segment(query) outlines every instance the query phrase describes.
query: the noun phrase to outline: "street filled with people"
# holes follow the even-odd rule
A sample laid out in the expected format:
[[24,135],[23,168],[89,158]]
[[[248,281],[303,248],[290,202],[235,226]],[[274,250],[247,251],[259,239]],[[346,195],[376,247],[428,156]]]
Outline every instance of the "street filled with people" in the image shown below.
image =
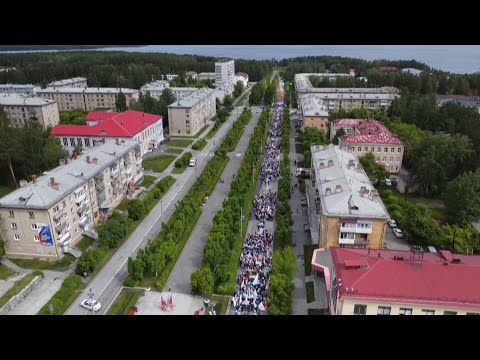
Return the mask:
[[[274,221],[277,204],[277,193],[269,188],[270,183],[278,181],[280,173],[280,142],[283,117],[283,101],[278,101],[273,111],[273,120],[268,135],[267,144],[265,148],[265,155],[260,174],[260,180],[266,183],[266,188],[260,185],[260,191],[254,198],[252,212],[259,223],[254,234],[247,234],[239,261],[239,270],[237,278],[237,286],[231,300],[234,315],[257,315],[266,314],[268,310],[268,286],[271,270],[273,251],[273,234],[265,229],[266,221]],[[283,85],[281,82],[279,91],[283,91]]]

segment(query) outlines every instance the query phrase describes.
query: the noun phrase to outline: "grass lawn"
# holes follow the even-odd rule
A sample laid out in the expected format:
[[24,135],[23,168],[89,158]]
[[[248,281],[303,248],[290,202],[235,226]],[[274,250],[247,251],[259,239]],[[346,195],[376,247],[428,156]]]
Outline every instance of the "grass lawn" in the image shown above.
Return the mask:
[[325,315],[325,310],[323,309],[308,309],[308,315]]
[[121,202],[115,209],[122,211],[126,211],[129,203],[130,201],[130,199],[124,198]]
[[172,174],[181,174],[185,172],[186,168],[187,167],[180,168],[174,167],[172,171]]
[[212,295],[212,301],[216,303],[215,308],[212,308],[210,304],[205,311],[205,315],[208,315],[208,312],[214,309],[215,311],[216,311],[216,315],[226,315],[227,309],[228,307],[229,297],[225,296],[217,295]]
[[68,267],[76,260],[73,256],[69,254],[65,254],[65,255],[62,259],[54,261],[41,260],[35,259],[9,259],[18,266],[25,268],[37,270],[51,270],[64,271],[68,269]]
[[0,197],[6,196],[6,195],[15,190],[15,188],[11,186],[0,185]]
[[180,154],[184,151],[183,149],[170,148],[164,152],[168,153],[179,154]]
[[[428,208],[429,208],[431,212],[433,217],[442,221],[442,223],[448,222],[452,222],[448,215],[446,211],[446,207],[444,203],[441,199],[435,199],[418,196],[414,194],[409,194],[405,197],[411,201],[418,204],[424,204]],[[405,194],[398,194],[398,196],[405,196]]]
[[[151,169],[156,172],[162,172],[169,166],[171,162],[175,160],[176,156],[166,155],[163,156],[151,157],[147,159],[143,160],[143,167],[146,169]],[[172,142],[176,140],[171,140],[171,142]]]
[[310,303],[315,301],[314,284],[314,282],[312,281],[306,283],[306,297],[307,303]]
[[151,184],[152,185],[157,178],[157,177],[149,175],[144,175],[144,178],[141,184],[141,186],[148,188]]
[[40,275],[44,276],[42,275],[44,274],[38,271],[36,271],[32,273],[25,276],[21,279],[16,282],[15,283],[12,288],[9,289],[0,299],[0,308],[2,308],[12,297],[16,295],[28,285],[36,276]]
[[128,315],[128,313],[134,305],[136,305],[139,299],[143,295],[143,290],[124,288],[110,308],[107,313],[107,315]]
[[303,151],[303,144],[301,143],[295,143],[295,148],[297,153],[301,154],[305,153]]
[[207,124],[195,134],[195,137],[198,137],[203,134],[210,125],[208,124]]
[[7,279],[12,276],[16,274],[16,272],[15,272],[6,266],[2,264],[0,264],[0,280],[4,280]]
[[53,308],[52,315],[63,315],[65,312],[72,304],[83,290],[85,289],[86,285],[82,283],[80,276],[76,275],[69,275],[63,282],[61,287],[52,297],[40,310],[36,315],[50,315],[50,310],[49,305],[52,304]]
[[310,276],[311,274],[311,260],[313,255],[313,251],[319,246],[315,245],[305,245],[304,248],[304,260],[305,272],[305,276]]
[[[180,147],[184,148],[190,145],[194,140],[192,139],[171,139],[168,143],[169,146],[176,147]],[[148,167],[146,166],[144,165],[144,167]],[[145,165],[145,160],[144,163]]]
[[94,239],[85,236],[74,246],[77,248],[81,250],[82,252],[89,248],[89,247],[94,241]]

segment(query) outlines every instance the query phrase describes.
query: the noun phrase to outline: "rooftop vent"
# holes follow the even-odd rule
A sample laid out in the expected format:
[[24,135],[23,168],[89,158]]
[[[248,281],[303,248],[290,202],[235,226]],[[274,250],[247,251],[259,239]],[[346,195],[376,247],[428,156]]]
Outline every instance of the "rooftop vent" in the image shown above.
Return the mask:
[[320,162],[319,166],[321,170],[322,169],[325,167],[323,162]]
[[336,185],[335,192],[338,193],[343,191],[343,189],[341,185]]
[[328,163],[328,167],[334,166],[333,160],[329,160]]
[[327,196],[331,195],[331,188],[327,187],[329,188],[326,188],[325,192],[325,196]]
[[98,164],[99,162],[98,158],[93,158],[92,162],[95,164]]
[[348,165],[347,164],[348,168],[355,166],[355,164],[354,160],[349,160]]

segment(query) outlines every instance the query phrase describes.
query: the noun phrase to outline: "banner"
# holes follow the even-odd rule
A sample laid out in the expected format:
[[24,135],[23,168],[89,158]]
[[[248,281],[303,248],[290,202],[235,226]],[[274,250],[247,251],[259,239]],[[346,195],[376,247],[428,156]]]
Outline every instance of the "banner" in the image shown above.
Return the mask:
[[42,245],[53,246],[53,239],[50,227],[50,225],[44,224],[37,224],[38,231],[40,243]]

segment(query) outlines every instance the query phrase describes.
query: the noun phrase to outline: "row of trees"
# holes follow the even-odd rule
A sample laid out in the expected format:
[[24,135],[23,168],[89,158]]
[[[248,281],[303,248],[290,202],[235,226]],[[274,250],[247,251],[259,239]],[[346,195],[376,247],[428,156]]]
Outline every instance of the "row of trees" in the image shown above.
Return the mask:
[[[107,52],[101,51],[76,52],[70,52],[13,54],[0,54],[0,64],[5,67],[16,67],[16,71],[0,72],[0,83],[32,83],[44,86],[51,81],[78,76],[86,77],[89,86],[99,87],[117,87],[138,88],[151,81],[153,77],[160,79],[167,74],[183,74],[187,71],[206,72],[212,72],[215,68],[216,58],[203,56],[154,53]],[[268,73],[272,71],[273,67],[271,61],[263,60],[235,60],[236,71],[247,73],[252,81],[259,81]]]
[[86,116],[88,112],[85,110],[78,108],[79,109],[74,109],[69,111],[61,112],[59,114],[60,120],[60,124],[73,125],[86,125]]
[[164,127],[168,126],[168,109],[167,107],[176,101],[176,98],[169,88],[163,90],[161,95],[158,100],[152,97],[148,94],[145,95],[141,94],[139,96],[139,100],[130,104],[130,109],[147,113],[159,115],[163,116],[164,122]]
[[267,75],[262,80],[253,86],[249,97],[249,105],[252,106],[256,106],[261,104],[264,98],[266,90],[267,90],[269,84],[269,80]]

